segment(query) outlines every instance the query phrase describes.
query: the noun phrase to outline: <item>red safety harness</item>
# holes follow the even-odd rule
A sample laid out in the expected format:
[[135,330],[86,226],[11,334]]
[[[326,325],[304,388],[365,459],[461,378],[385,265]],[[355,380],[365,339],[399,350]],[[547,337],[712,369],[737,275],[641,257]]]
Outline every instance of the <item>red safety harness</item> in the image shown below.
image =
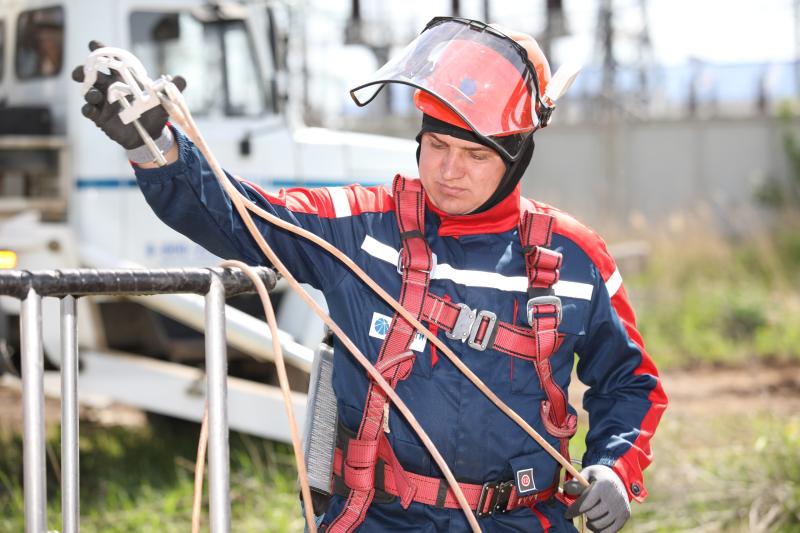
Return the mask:
[[[576,417],[568,412],[565,392],[553,381],[549,358],[561,346],[558,331],[562,311],[560,299],[555,296],[552,286],[557,282],[562,255],[549,249],[552,232],[552,216],[534,211],[532,205],[524,205],[519,227],[528,280],[527,328],[499,321],[495,313],[487,310],[474,310],[463,304],[453,303],[428,292],[432,265],[432,255],[424,235],[425,196],[420,181],[397,176],[393,184],[393,194],[402,247],[397,268],[403,277],[399,303],[417,318],[444,330],[447,337],[467,343],[475,350],[495,350],[533,363],[546,398],[541,404],[541,416],[547,432],[560,439],[560,452],[568,459],[568,443],[576,428]],[[334,464],[334,487],[347,494],[347,501],[342,512],[328,527],[327,533],[351,533],[361,524],[377,490],[398,497],[404,509],[413,501],[448,508],[459,507],[445,480],[406,472],[397,459],[383,431],[387,402],[385,394],[371,382],[367,393],[363,417],[357,435],[339,435]],[[479,484],[459,483],[471,507],[479,517],[534,504],[553,497],[558,484],[560,468],[551,487],[532,495],[520,497],[512,480]],[[393,387],[410,375],[415,358],[410,346],[415,334],[414,328],[396,313],[374,365]]]

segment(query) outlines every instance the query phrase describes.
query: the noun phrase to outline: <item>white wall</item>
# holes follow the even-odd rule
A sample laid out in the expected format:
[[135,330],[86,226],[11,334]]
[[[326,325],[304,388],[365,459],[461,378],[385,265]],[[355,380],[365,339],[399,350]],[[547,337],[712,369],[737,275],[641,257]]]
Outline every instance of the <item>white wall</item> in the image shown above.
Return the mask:
[[775,118],[756,118],[653,121],[637,123],[621,122],[610,126],[586,124],[578,125],[554,125],[536,134],[537,145],[532,164],[523,180],[523,194],[556,205],[599,230],[626,237],[664,231],[679,232],[690,230],[692,224],[708,222],[716,229],[728,234],[744,233],[764,221],[764,213],[753,199],[755,183],[768,176],[787,178],[787,163],[782,144],[784,125]]

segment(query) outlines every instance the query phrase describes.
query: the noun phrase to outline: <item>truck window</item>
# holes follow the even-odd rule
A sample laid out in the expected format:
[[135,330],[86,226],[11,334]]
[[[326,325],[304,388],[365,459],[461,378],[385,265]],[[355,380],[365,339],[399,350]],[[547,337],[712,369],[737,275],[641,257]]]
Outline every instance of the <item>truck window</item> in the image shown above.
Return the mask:
[[220,28],[223,40],[222,45],[224,53],[227,78],[228,114],[237,115],[257,115],[264,111],[264,90],[256,74],[255,63],[247,30],[243,22],[227,22]]
[[210,114],[222,114],[238,116],[255,116],[266,112],[266,97],[263,81],[257,69],[249,34],[243,21],[233,20],[205,22],[199,20],[189,13],[133,12],[130,17],[131,45],[132,52],[138,56],[153,77],[161,74],[182,75],[187,79],[188,85],[185,96],[192,112],[199,115]]
[[64,8],[59,6],[24,11],[20,14],[17,21],[15,65],[18,79],[26,79],[57,76],[61,71],[63,60],[64,20]]

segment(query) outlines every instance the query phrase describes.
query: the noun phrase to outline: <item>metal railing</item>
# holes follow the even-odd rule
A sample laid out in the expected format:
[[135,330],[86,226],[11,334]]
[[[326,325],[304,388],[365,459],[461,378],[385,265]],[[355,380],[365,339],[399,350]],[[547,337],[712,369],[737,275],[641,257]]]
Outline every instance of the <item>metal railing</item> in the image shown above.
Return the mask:
[[[0,272],[0,294],[21,300],[20,328],[23,408],[23,484],[25,533],[46,533],[47,527],[44,399],[44,358],[42,336],[42,297],[61,298],[61,385],[62,529],[64,533],[77,533],[80,527],[79,496],[78,350],[76,301],[78,297],[92,295],[142,295],[188,293],[205,295],[205,353],[209,426],[208,461],[210,531],[215,532],[230,532],[229,455],[227,409],[227,364],[225,322],[225,301],[228,296],[254,291],[251,281],[237,269],[190,269],[140,270],[98,270],[10,271]],[[277,276],[271,269],[259,268],[259,274],[269,290],[275,286]]]

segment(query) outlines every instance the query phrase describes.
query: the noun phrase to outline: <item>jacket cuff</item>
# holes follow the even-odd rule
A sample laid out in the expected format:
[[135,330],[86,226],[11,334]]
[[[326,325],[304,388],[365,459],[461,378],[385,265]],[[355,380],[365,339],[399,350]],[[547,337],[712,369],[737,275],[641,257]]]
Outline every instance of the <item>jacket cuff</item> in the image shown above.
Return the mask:
[[622,481],[628,494],[629,500],[641,503],[645,500],[648,494],[643,481],[643,470],[636,465],[632,465],[624,456],[617,458],[602,457],[595,459],[591,459],[585,457],[582,465],[584,468],[595,464],[608,466],[617,474]]
[[135,172],[136,178],[140,183],[151,184],[163,183],[173,178],[174,176],[186,173],[188,167],[188,163],[194,156],[192,148],[192,144],[189,140],[179,129],[169,123],[168,125],[178,146],[178,159],[174,162],[163,167],[149,168],[143,168],[133,162],[131,164]]

